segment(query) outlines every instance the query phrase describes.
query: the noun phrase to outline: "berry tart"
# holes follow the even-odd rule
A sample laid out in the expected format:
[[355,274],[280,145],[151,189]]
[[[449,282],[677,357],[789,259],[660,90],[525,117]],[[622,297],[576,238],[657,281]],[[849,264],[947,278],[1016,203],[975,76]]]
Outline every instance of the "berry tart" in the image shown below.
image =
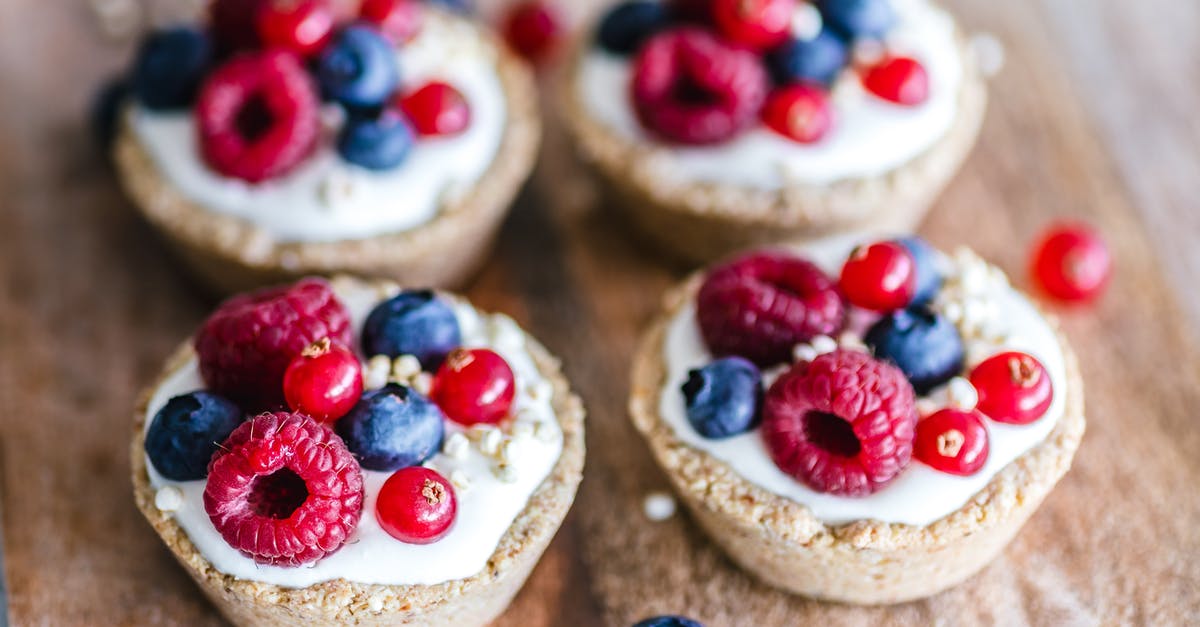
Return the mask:
[[613,199],[653,244],[675,258],[702,263],[753,246],[862,230],[911,231],[965,158],[977,137],[985,107],[985,85],[973,56],[952,17],[929,0],[629,0],[613,8],[580,45],[564,93],[566,116],[581,152]]
[[1068,469],[1085,430],[1082,385],[1074,355],[1052,320],[1009,284],[1003,273],[965,248],[947,256],[916,237],[877,241],[846,235],[802,246],[750,252],[697,275],[667,296],[666,309],[643,338],[636,357],[630,408],[632,419],[697,522],[733,561],[766,583],[802,595],[857,604],[893,603],[930,596],[978,572],[1004,548]]
[[532,169],[541,133],[534,83],[528,68],[495,37],[461,15],[415,0],[365,0],[349,4],[330,0],[213,0],[203,24],[179,26],[149,33],[137,52],[114,149],[119,174],[132,200],[200,278],[221,291],[233,292],[314,274],[345,272],[390,278],[408,284],[443,286],[460,283],[482,264],[511,201]]
[[455,296],[426,290],[401,290],[392,283],[306,278],[294,284],[237,296],[224,303],[174,355],[135,413],[131,454],[136,504],[181,564],[226,617],[238,625],[483,625],[504,611],[544,551],[573,501],[584,463],[583,409],[551,355],[506,315],[483,313]]

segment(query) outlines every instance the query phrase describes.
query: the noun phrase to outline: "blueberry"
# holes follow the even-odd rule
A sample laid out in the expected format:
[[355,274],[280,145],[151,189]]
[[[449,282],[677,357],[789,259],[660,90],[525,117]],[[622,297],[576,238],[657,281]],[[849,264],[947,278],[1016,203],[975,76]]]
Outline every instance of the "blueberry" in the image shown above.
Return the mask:
[[199,30],[187,27],[177,27],[154,32],[144,39],[137,53],[132,72],[132,88],[138,99],[146,108],[157,110],[168,110],[185,108],[192,104],[201,83],[211,64],[213,57],[212,45],[206,34]]
[[706,438],[715,439],[727,438],[750,430],[757,425],[760,415],[760,408],[763,391],[760,371],[754,364],[740,357],[727,357],[712,362],[702,368],[691,370],[682,388],[685,399],[688,420],[696,431]]
[[863,341],[874,350],[876,357],[892,362],[904,372],[918,395],[923,395],[961,373],[964,365],[964,347],[957,328],[947,320],[924,307],[912,307],[905,310],[900,310],[883,317],[870,328]]
[[665,615],[646,619],[635,624],[631,627],[704,627],[701,623],[685,617],[669,615]]
[[408,387],[391,384],[381,389],[365,393],[352,410],[337,422],[335,430],[365,470],[390,471],[420,464],[432,457],[440,448],[444,433],[444,415],[433,402]]
[[937,253],[925,240],[916,236],[909,236],[896,241],[907,249],[915,260],[917,273],[917,280],[916,291],[912,303],[914,305],[919,305],[931,302],[936,296],[942,285],[943,279],[937,267]]
[[381,171],[393,169],[401,164],[409,154],[414,143],[414,134],[407,120],[398,111],[386,110],[375,118],[351,117],[340,132],[337,143],[338,152],[344,160],[367,169]]
[[119,125],[119,118],[122,106],[130,94],[130,83],[123,77],[117,77],[109,80],[98,90],[91,104],[89,112],[89,121],[94,139],[98,147],[102,149],[106,155],[116,136]]
[[352,109],[378,107],[390,97],[400,83],[400,72],[395,48],[374,26],[359,23],[346,27],[323,53],[318,61],[317,74],[323,93]]
[[846,66],[848,59],[848,48],[844,41],[826,28],[811,40],[791,40],[768,54],[767,59],[768,66],[775,81],[780,84],[799,82],[812,82],[830,85]]
[[597,33],[597,40],[601,47],[615,54],[626,55],[634,53],[646,39],[667,26],[670,22],[670,16],[667,9],[662,2],[647,0],[635,0],[625,2],[611,9],[600,22]]
[[372,356],[381,354],[394,357],[406,354],[415,355],[426,370],[435,370],[450,352],[462,344],[461,333],[456,316],[451,306],[430,290],[403,291],[394,297],[377,305],[369,315],[364,325],[362,343],[365,354]]
[[820,0],[818,4],[825,25],[847,39],[866,38],[878,39],[883,37],[896,21],[896,16],[889,0]]
[[146,434],[144,448],[155,470],[165,478],[175,481],[201,480],[207,476],[207,466],[217,448],[244,419],[242,411],[232,402],[209,392],[196,391],[171,398],[155,415]]

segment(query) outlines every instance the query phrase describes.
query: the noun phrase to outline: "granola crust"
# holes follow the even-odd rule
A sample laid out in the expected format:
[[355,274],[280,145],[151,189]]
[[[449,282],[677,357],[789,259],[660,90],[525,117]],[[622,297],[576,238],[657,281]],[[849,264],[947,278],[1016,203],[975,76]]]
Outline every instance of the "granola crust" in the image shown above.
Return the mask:
[[131,449],[132,481],[136,505],[184,568],[224,616],[237,625],[271,626],[314,625],[395,625],[418,626],[487,624],[504,611],[525,581],[556,532],[573,501],[582,473],[585,453],[583,424],[585,411],[579,398],[571,391],[558,362],[540,343],[527,335],[527,347],[540,371],[553,384],[553,404],[564,439],[560,459],[506,532],[483,571],[471,577],[432,585],[367,585],[340,579],[296,589],[235,578],[217,571],[196,548],[173,518],[155,507],[155,490],[149,483],[143,446],[145,413],[154,390],[195,355],[189,342],[183,343],[169,359],[156,382],[142,394],[134,415]]
[[[495,234],[520,188],[532,170],[542,133],[535,85],[529,68],[489,32],[475,25],[473,31],[497,50],[497,70],[506,96],[507,118],[504,134],[495,159],[466,196],[446,205],[431,221],[412,229],[367,238],[321,242],[281,242],[247,219],[212,211],[190,200],[166,179],[125,121],[114,146],[114,159],[122,184],[144,217],[167,239],[186,266],[205,283],[220,293],[230,293],[310,275],[342,272],[391,278],[403,284],[453,287],[463,283],[480,268],[490,252]],[[465,20],[431,8],[429,19]]]
[[734,562],[767,584],[801,595],[855,604],[890,604],[927,597],[963,581],[991,561],[1008,543],[1068,469],[1085,430],[1083,388],[1076,358],[1060,331],[1055,331],[1065,358],[1067,374],[1065,413],[1045,440],[1001,470],[982,491],[956,511],[929,525],[920,526],[864,520],[837,526],[825,526],[805,506],[765,490],[736,474],[727,464],[681,441],[657,411],[666,372],[662,348],[668,323],[688,299],[694,298],[703,277],[697,274],[667,295],[664,309],[642,337],[635,358],[629,409],[633,424],[647,440],[655,458],[697,522]]
[[964,71],[958,97],[957,116],[949,131],[929,149],[899,167],[878,176],[844,179],[825,185],[794,183],[775,191],[714,182],[673,181],[661,173],[676,167],[669,153],[644,141],[627,139],[590,115],[577,90],[579,69],[591,43],[590,39],[579,40],[560,95],[567,125],[583,158],[589,163],[604,192],[653,247],[678,260],[693,264],[711,261],[736,250],[785,241],[801,241],[854,230],[909,232],[916,228],[939,193],[958,170],[976,141],[986,109],[986,85],[975,57],[960,32],[958,39]]

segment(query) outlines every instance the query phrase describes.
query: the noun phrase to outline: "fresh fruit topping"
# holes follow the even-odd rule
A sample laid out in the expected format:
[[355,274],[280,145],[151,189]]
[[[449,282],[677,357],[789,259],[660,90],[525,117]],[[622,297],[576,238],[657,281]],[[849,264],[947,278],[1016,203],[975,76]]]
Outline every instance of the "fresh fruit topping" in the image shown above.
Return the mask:
[[370,170],[383,171],[394,169],[403,163],[411,152],[415,139],[408,120],[399,112],[392,109],[386,109],[377,116],[351,116],[339,133],[337,144],[338,153],[345,161]]
[[551,4],[542,0],[527,0],[512,6],[503,20],[502,31],[509,46],[520,55],[531,61],[541,61],[550,55],[556,47],[562,34],[561,20]]
[[451,85],[438,81],[432,81],[407,94],[398,99],[398,103],[416,131],[422,136],[447,136],[456,135],[464,131],[469,127],[471,119],[471,110],[464,96]]
[[883,99],[900,105],[915,106],[925,102],[929,94],[929,79],[925,68],[916,60],[909,57],[888,57],[864,71],[862,77],[863,84],[868,91]]
[[452,306],[429,290],[414,290],[402,292],[376,306],[369,315],[363,327],[362,338],[363,351],[368,356],[383,355],[393,358],[408,354],[416,356],[425,370],[435,370],[450,352],[462,344],[460,328]]
[[200,144],[203,156],[208,165],[221,174],[255,183],[279,176],[291,170],[313,151],[320,133],[319,98],[314,85],[298,59],[290,53],[278,51],[245,54],[230,60],[210,75],[201,88],[196,111]]
[[672,615],[663,615],[642,620],[631,627],[705,627],[700,623],[688,618]]
[[340,418],[350,411],[358,401],[363,391],[362,366],[355,354],[341,345],[334,344],[326,337],[305,349],[292,360],[285,372],[283,382],[284,393],[289,407],[294,411],[306,414],[322,423],[329,423]]
[[938,253],[923,239],[917,236],[908,236],[895,241],[905,247],[913,258],[916,269],[916,288],[911,304],[916,305],[926,304],[933,301],[941,287],[943,282],[942,274],[938,267],[937,258]]
[[881,39],[896,21],[896,16],[889,0],[818,0],[818,6],[825,24],[847,39],[866,38]]
[[840,290],[852,304],[865,309],[883,312],[904,308],[911,302],[916,291],[917,275],[916,263],[913,257],[903,245],[893,242],[880,242],[858,247],[852,252],[842,268],[839,283]]
[[387,479],[380,490],[376,504],[376,517],[383,530],[399,541],[411,544],[430,544],[444,537],[452,527],[457,513],[457,502],[453,487],[444,477],[435,471],[424,467],[415,466],[398,470]]
[[896,477],[911,460],[916,420],[913,391],[901,372],[891,365],[854,350],[837,350],[817,357],[810,362],[800,362],[776,381],[766,393],[761,431],[771,457],[780,469],[817,491],[844,496],[864,496],[875,492]]
[[988,433],[979,412],[954,409],[943,409],[917,422],[914,446],[914,456],[920,461],[942,472],[962,476],[973,475],[985,465],[989,452]]
[[317,74],[322,90],[330,97],[351,108],[369,109],[381,106],[393,94],[400,82],[400,70],[394,47],[374,26],[364,23],[347,26],[325,50],[318,61]]
[[424,0],[429,4],[442,7],[449,10],[463,14],[470,14],[474,12],[474,2],[471,0]]
[[423,15],[418,0],[363,0],[360,9],[360,16],[364,21],[374,24],[393,44],[400,45],[410,40],[420,31]]
[[381,389],[367,392],[348,414],[336,423],[335,429],[365,470],[390,471],[423,463],[439,451],[444,433],[444,415],[434,403],[411,388],[396,384],[390,384]]
[[106,159],[109,155],[108,151],[116,137],[120,122],[119,118],[123,107],[131,92],[131,83],[123,77],[115,77],[108,80],[96,93],[89,108],[89,122],[95,143],[103,152]]
[[771,51],[767,57],[768,66],[775,81],[781,85],[796,82],[812,82],[828,85],[832,84],[848,63],[849,57],[847,46],[843,40],[825,28],[815,38],[807,40],[794,39]]
[[1050,407],[1053,397],[1053,387],[1050,377],[1043,364],[1032,356],[1021,352],[1009,351],[992,356],[975,367],[969,375],[969,380],[977,390],[978,397],[977,410],[997,422],[1016,424],[1029,424],[1041,418]]
[[260,564],[295,567],[310,564],[338,550],[352,534],[360,519],[364,496],[362,471],[340,439],[332,432],[303,414],[267,413],[243,423],[222,444],[212,460],[203,497],[205,510],[214,526],[230,546]]
[[256,22],[260,40],[264,47],[286,49],[305,57],[312,57],[321,51],[331,39],[335,20],[333,10],[327,0],[268,0],[260,6]]
[[736,44],[756,50],[766,50],[782,44],[788,37],[797,4],[796,0],[711,0],[711,9],[714,23],[720,33],[728,40]]
[[761,373],[755,365],[741,357],[727,357],[715,361],[701,368],[690,371],[686,382],[682,385],[688,421],[697,432],[706,438],[715,439],[726,438],[746,432],[756,426],[760,417],[760,406],[763,393]]
[[647,129],[667,140],[687,144],[710,144],[724,141],[754,123],[767,94],[768,78],[759,57],[752,52],[730,46],[702,28],[682,27],[665,31],[650,38],[642,47],[634,62],[632,86],[632,97],[639,120]]
[[801,143],[814,143],[821,140],[827,134],[833,123],[832,107],[826,92],[823,88],[812,84],[798,83],[773,90],[763,109],[762,118],[765,124],[774,131],[794,141]]
[[178,27],[152,33],[141,43],[132,70],[132,88],[140,103],[149,109],[160,110],[182,109],[191,105],[194,101],[199,87],[212,62],[213,53],[210,41],[204,33],[190,27]]
[[209,5],[209,22],[216,43],[221,52],[226,53],[253,48],[259,44],[257,22],[258,13],[262,5],[266,4],[267,0],[212,0]]
[[450,354],[434,376],[430,396],[450,419],[462,425],[487,424],[497,424],[508,415],[515,395],[515,378],[512,370],[503,357],[490,349],[457,349]]
[[950,321],[923,306],[896,311],[884,316],[870,328],[863,340],[873,350],[876,357],[894,363],[907,377],[918,395],[924,395],[962,373],[964,361],[964,346],[958,330]]
[[1106,286],[1111,273],[1111,258],[1107,247],[1097,232],[1085,224],[1077,223],[1055,225],[1044,233],[1035,247],[1031,264],[1033,277],[1039,286],[1050,296],[1065,301],[1088,301],[1098,296]]
[[219,396],[203,391],[197,391],[171,398],[154,416],[145,438],[144,449],[155,470],[165,478],[175,481],[201,480],[207,475],[207,467],[218,446],[243,421],[243,413],[235,404]]
[[600,46],[609,52],[620,55],[628,55],[634,53],[651,36],[667,27],[671,21],[668,9],[663,3],[652,0],[631,0],[622,3],[610,10],[602,19],[597,30],[597,40]]
[[285,372],[294,357],[318,340],[329,338],[331,342],[346,345],[351,338],[349,314],[323,279],[307,278],[289,286],[270,288],[236,296],[225,302],[208,318],[194,339],[201,374],[208,389],[237,402],[250,411],[284,406],[283,381]]
[[708,349],[718,356],[738,355],[764,367],[790,360],[793,347],[820,335],[834,336],[842,329],[845,317],[845,307],[833,281],[816,266],[807,260],[776,253],[755,253],[714,268],[705,279],[697,298],[697,319]]

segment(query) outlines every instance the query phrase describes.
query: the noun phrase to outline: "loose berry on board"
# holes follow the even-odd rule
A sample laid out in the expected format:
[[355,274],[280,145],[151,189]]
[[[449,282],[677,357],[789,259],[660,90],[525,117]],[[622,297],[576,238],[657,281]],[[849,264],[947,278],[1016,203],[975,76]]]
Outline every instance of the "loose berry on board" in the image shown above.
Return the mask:
[[454,489],[450,482],[434,470],[418,466],[399,469],[388,478],[381,488],[376,503],[376,517],[382,528],[395,539],[410,544],[430,544],[443,538],[453,526],[457,513],[457,501]]
[[844,264],[840,275],[839,286],[846,298],[856,306],[873,311],[886,312],[906,307],[912,300],[916,291],[917,271],[915,260],[905,247],[895,242],[879,242],[856,248]]
[[381,389],[365,393],[349,413],[336,423],[335,430],[364,468],[377,471],[391,471],[423,463],[439,451],[444,435],[444,415],[434,403],[411,388],[395,384],[390,384]]
[[414,37],[421,29],[423,15],[419,0],[363,0],[360,9],[360,18],[373,24],[394,44],[398,45],[406,43]]
[[1111,257],[1107,247],[1097,232],[1087,225],[1080,223],[1066,223],[1053,226],[1044,233],[1034,248],[1031,264],[1033,277],[1044,292],[1059,300],[1079,302],[1092,300],[1102,293],[1111,275]]
[[600,46],[609,52],[620,55],[629,55],[637,51],[644,42],[651,36],[667,27],[671,21],[669,9],[661,2],[654,0],[629,0],[620,4],[608,11],[601,20],[597,30],[597,40]]
[[458,349],[450,354],[434,376],[430,397],[450,419],[462,425],[487,424],[497,424],[508,415],[515,395],[515,378],[512,370],[503,357],[490,349]]
[[306,414],[322,423],[330,423],[344,416],[358,402],[363,390],[362,366],[353,352],[341,345],[334,344],[326,337],[305,349],[292,360],[284,374],[283,387],[288,406],[294,411]]
[[545,59],[556,49],[562,34],[561,19],[551,4],[543,0],[526,0],[511,7],[503,20],[502,31],[509,46],[526,59],[537,62]]
[[450,352],[462,344],[461,330],[457,318],[451,305],[431,290],[408,290],[378,304],[370,313],[364,325],[362,335],[362,346],[364,354],[369,356],[384,355],[393,358],[408,354],[416,356],[425,370],[431,371],[436,369]]
[[464,96],[450,84],[439,81],[432,81],[402,95],[397,101],[417,133],[423,136],[450,136],[460,134],[468,128],[471,122],[471,110]]
[[145,437],[144,448],[155,470],[165,478],[175,481],[201,480],[206,476],[208,464],[220,443],[243,421],[244,415],[237,405],[217,395],[202,390],[171,398],[154,416]]
[[833,111],[827,92],[822,88],[812,84],[799,83],[775,89],[768,98],[762,112],[763,121],[772,130],[794,141],[805,144],[818,142],[827,135],[833,124]]
[[349,163],[374,171],[385,171],[395,169],[405,162],[411,152],[415,142],[415,135],[407,118],[398,111],[390,109],[385,109],[375,116],[366,115],[350,117],[339,133],[337,141],[337,150],[342,159]]
[[316,73],[323,92],[329,97],[353,109],[369,109],[383,105],[400,84],[400,70],[394,46],[375,26],[361,22],[349,26],[342,30],[330,45],[325,48],[318,61]]
[[863,85],[870,92],[883,99],[896,104],[914,106],[924,103],[929,97],[929,77],[923,65],[913,58],[895,56],[886,58],[865,70],[862,76]]
[[756,50],[763,51],[778,46],[786,41],[790,33],[793,16],[797,8],[797,0],[711,0],[712,19],[718,31],[730,42]]
[[962,373],[965,356],[965,350],[958,328],[948,320],[925,307],[914,307],[895,311],[884,316],[872,326],[864,337],[865,344],[871,348],[877,358],[891,362],[902,370],[918,395],[924,395]]
[[975,367],[969,375],[969,379],[976,389],[978,396],[977,410],[997,422],[1016,424],[1029,424],[1041,418],[1050,407],[1054,394],[1053,385],[1048,372],[1042,363],[1032,356],[1023,352],[1009,351],[992,356]]
[[685,399],[687,419],[694,429],[705,438],[714,439],[726,438],[746,432],[757,426],[760,416],[760,408],[763,392],[761,372],[754,364],[740,357],[726,357],[714,361],[701,368],[691,370],[681,389]]
[[333,10],[328,0],[268,0],[260,6],[256,20],[260,41],[264,47],[286,49],[304,57],[313,57],[321,51],[331,39],[335,21]]
[[213,49],[207,34],[191,27],[176,27],[151,33],[142,42],[136,55],[131,74],[132,89],[139,102],[148,109],[157,110],[183,109],[193,104],[198,90],[213,61]]
[[986,463],[989,453],[988,433],[981,415],[977,412],[954,409],[943,409],[917,422],[914,449],[914,456],[920,461],[942,472],[962,476],[969,476],[978,472]]
[[849,59],[849,52],[846,43],[839,37],[825,28],[815,38],[808,40],[792,39],[767,54],[768,66],[776,83],[782,85],[798,82],[810,82],[831,85],[846,67]]

